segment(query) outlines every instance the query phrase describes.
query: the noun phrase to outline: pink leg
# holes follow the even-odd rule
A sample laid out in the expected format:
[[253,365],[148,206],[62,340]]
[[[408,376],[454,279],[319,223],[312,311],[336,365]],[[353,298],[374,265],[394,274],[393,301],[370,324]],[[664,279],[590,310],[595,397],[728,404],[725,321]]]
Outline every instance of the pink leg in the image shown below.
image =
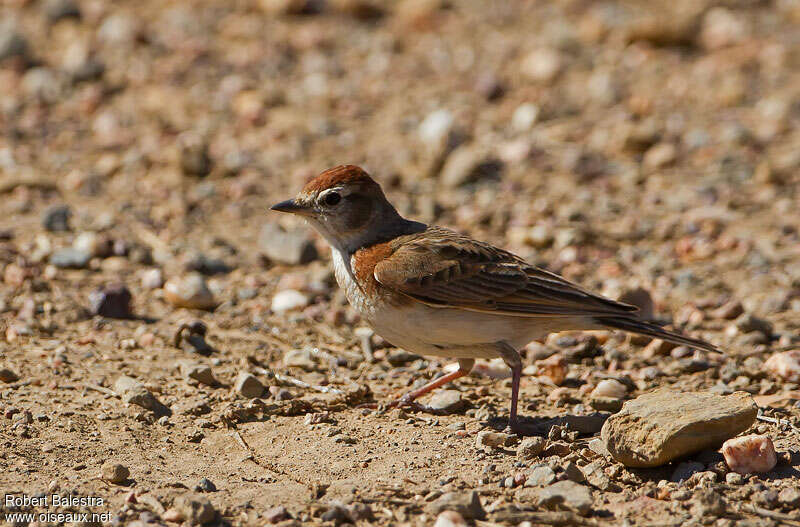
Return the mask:
[[501,356],[506,364],[512,369],[512,388],[510,414],[507,428],[512,432],[521,432],[521,428],[518,419],[517,411],[522,367],[521,358],[518,352],[512,347],[505,343],[500,343],[501,349]]

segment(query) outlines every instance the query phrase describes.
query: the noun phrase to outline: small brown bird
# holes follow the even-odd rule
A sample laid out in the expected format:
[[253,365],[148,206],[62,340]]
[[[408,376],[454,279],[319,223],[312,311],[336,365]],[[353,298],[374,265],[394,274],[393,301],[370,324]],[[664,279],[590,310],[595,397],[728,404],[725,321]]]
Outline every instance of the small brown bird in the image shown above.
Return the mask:
[[512,389],[509,428],[518,432],[517,406],[522,364],[518,349],[553,332],[569,330],[620,329],[710,351],[719,351],[706,342],[667,331],[636,316],[637,308],[592,293],[552,273],[529,264],[512,253],[446,229],[404,219],[389,202],[378,184],[361,168],[350,164],[327,170],[308,183],[297,197],[274,205],[271,210],[302,215],[331,245],[336,279],[351,303],[376,332],[394,345],[422,355],[457,358],[459,369],[443,376],[393,402],[390,406],[411,405],[426,409],[412,401],[432,390],[469,373],[477,358],[502,358],[512,371]]

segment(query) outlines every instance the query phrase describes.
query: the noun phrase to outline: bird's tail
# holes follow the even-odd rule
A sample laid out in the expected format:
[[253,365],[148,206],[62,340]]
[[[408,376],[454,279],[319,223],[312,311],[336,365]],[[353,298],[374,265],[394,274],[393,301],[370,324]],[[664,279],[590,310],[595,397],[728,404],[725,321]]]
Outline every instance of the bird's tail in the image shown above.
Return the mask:
[[619,329],[625,331],[649,336],[682,345],[711,352],[723,353],[720,349],[703,340],[685,336],[674,332],[668,331],[653,323],[638,319],[626,317],[600,316],[593,318],[597,323],[608,328]]

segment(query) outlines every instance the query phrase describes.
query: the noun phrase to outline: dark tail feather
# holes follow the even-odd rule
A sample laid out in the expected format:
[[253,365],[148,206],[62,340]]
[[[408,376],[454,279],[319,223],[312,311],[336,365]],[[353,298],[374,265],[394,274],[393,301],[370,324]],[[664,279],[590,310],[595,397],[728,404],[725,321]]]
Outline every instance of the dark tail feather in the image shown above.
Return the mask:
[[688,337],[674,332],[668,331],[653,323],[633,318],[613,317],[593,317],[596,322],[604,326],[629,332],[641,334],[649,336],[678,344],[712,352],[723,353],[723,352],[711,344],[699,339]]

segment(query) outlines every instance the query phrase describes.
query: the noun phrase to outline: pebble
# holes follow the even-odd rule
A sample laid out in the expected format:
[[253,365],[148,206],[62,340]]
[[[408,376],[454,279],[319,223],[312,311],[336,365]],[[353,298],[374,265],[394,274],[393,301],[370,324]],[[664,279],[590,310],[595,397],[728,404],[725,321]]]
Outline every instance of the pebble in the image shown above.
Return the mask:
[[452,389],[450,390],[438,390],[431,398],[428,404],[428,406],[435,410],[448,414],[456,413],[463,409],[466,405],[466,401],[462,400],[461,392]]
[[195,487],[194,491],[205,492],[216,492],[217,488],[215,484],[207,478],[201,478],[198,483]]
[[749,28],[744,18],[735,12],[723,7],[716,7],[709,10],[704,17],[700,35],[700,41],[705,48],[710,50],[714,50],[734,45],[742,42],[749,37]]
[[174,507],[183,519],[187,520],[193,524],[206,524],[211,522],[216,518],[217,513],[213,506],[207,498],[190,495],[183,495],[175,499]]
[[768,374],[777,379],[782,379],[791,382],[800,383],[800,349],[773,354],[767,359],[763,365],[764,369]]
[[123,402],[136,405],[155,412],[159,412],[163,410],[163,406],[150,391],[146,389],[144,385],[135,379],[123,375],[116,380],[112,389],[122,398]]
[[588,483],[599,490],[606,491],[616,491],[619,489],[604,472],[605,460],[600,459],[579,468],[580,469]]
[[15,382],[20,379],[15,372],[9,368],[5,367],[0,367],[0,381],[6,383],[10,383]]
[[546,465],[541,465],[531,468],[526,474],[525,486],[532,487],[536,487],[548,485],[554,482],[556,478],[556,475],[552,468]]
[[106,461],[101,468],[101,478],[105,481],[116,484],[122,483],[128,479],[130,475],[129,469],[124,465],[110,461]]
[[70,221],[72,214],[71,208],[66,205],[59,205],[50,208],[45,211],[42,222],[45,229],[50,232],[65,232],[70,230]]
[[93,257],[106,257],[111,254],[112,246],[111,240],[94,232],[82,232],[73,240],[72,249],[86,253]]
[[261,229],[258,240],[260,252],[270,260],[277,263],[288,265],[303,265],[317,259],[318,253],[314,242],[309,233],[307,228],[286,230],[276,223],[265,223]]
[[533,103],[523,103],[516,108],[513,113],[511,119],[511,125],[514,130],[518,132],[526,132],[532,129],[537,120],[540,113],[540,107]]
[[425,117],[420,124],[417,131],[418,135],[423,142],[432,146],[438,145],[444,142],[452,127],[454,118],[451,112],[445,109],[440,109],[432,112]]
[[209,154],[208,145],[205,141],[193,136],[186,136],[182,141],[180,149],[180,166],[184,175],[198,177],[204,177],[208,175],[212,168],[212,161]]
[[712,318],[717,319],[731,320],[735,319],[744,313],[744,308],[740,302],[736,300],[732,300],[709,312],[709,314]]
[[47,18],[50,23],[54,23],[64,19],[72,18],[77,19],[81,19],[81,12],[79,6],[72,0],[47,0],[44,4],[44,11]]
[[173,278],[167,281],[164,287],[164,298],[173,306],[192,309],[211,310],[219,304],[212,293],[209,289],[204,278],[201,274],[195,272],[184,276]]
[[462,515],[457,512],[448,510],[442,512],[438,515],[434,524],[434,527],[467,527],[468,524]]
[[254,398],[261,397],[265,389],[264,385],[252,374],[245,372],[240,372],[237,376],[234,382],[234,389],[237,393],[246,398]]
[[284,506],[276,506],[266,510],[262,515],[266,522],[271,524],[275,524],[285,520],[289,518],[289,514],[287,510]]
[[426,506],[425,511],[431,515],[438,515],[445,511],[453,511],[457,513],[467,520],[480,520],[484,519],[486,515],[477,492],[473,490],[467,491],[449,492],[444,494]]
[[469,145],[465,145],[455,149],[447,158],[441,170],[439,179],[445,187],[454,188],[473,183],[483,181],[500,179],[503,169],[503,162],[491,155],[485,149]]
[[130,318],[134,315],[131,310],[131,306],[132,296],[128,288],[122,284],[112,284],[92,291],[89,295],[89,309],[92,314],[110,318],[125,319]]
[[17,30],[14,23],[10,20],[0,24],[0,62],[10,58],[16,57],[21,58],[24,62],[28,62],[30,58],[30,48],[27,39],[20,33]]
[[85,269],[91,258],[91,254],[85,251],[72,247],[68,247],[56,251],[51,254],[48,262],[58,268],[67,269]]
[[517,435],[491,431],[487,430],[483,430],[476,435],[476,447],[480,449],[495,449],[510,445],[517,439]]
[[198,254],[190,259],[186,264],[186,269],[189,271],[194,271],[206,276],[210,276],[220,274],[228,274],[233,268],[230,266],[221,259],[217,258],[209,257],[203,254]]
[[286,353],[283,358],[283,364],[287,367],[298,367],[308,371],[313,371],[317,369],[318,365],[313,355],[309,350],[303,349],[291,350]]
[[687,480],[695,473],[703,471],[706,466],[702,463],[690,461],[679,463],[674,470],[669,481],[679,483]]
[[217,380],[214,377],[211,369],[209,366],[193,362],[189,360],[183,360],[179,362],[181,374],[185,379],[192,379],[206,385],[213,386],[217,384]]
[[591,491],[587,487],[568,480],[557,482],[539,490],[537,496],[538,505],[550,509],[560,509],[565,508],[573,511],[581,515],[586,515],[590,512],[592,504],[592,498]]
[[796,510],[800,505],[800,489],[796,486],[791,486],[781,490],[778,495],[778,500],[783,506],[792,510]]
[[762,473],[771,471],[777,464],[777,458],[772,440],[768,437],[763,435],[748,435],[729,439],[723,444],[721,450],[726,463],[731,470],[740,474]]
[[537,374],[550,380],[554,385],[559,386],[563,383],[566,378],[568,371],[568,366],[564,357],[560,354],[555,354],[550,357],[536,363],[537,369]]
[[625,403],[621,412],[611,416],[604,424],[601,433],[604,444],[614,459],[630,467],[653,467],[662,465],[674,459],[717,445],[749,428],[756,419],[757,408],[751,396],[743,391],[727,396],[716,395],[709,392],[685,393],[663,388],[646,394]]
[[676,160],[677,154],[677,149],[673,143],[659,143],[649,148],[645,153],[643,159],[643,165],[648,168],[655,169],[663,168],[671,164]]
[[548,83],[554,80],[556,76],[560,73],[563,67],[563,60],[560,53],[555,49],[547,47],[542,47],[529,52],[522,60],[520,64],[520,70],[523,75],[529,79],[535,81]]
[[627,389],[625,385],[614,379],[605,379],[600,381],[591,393],[592,398],[599,398],[604,397],[616,399],[623,399],[627,394]]
[[520,444],[517,449],[517,456],[525,461],[539,456],[545,447],[546,439],[542,437],[536,436],[534,437],[525,438]]
[[726,474],[726,483],[733,485],[739,485],[743,483],[744,479],[742,475],[735,472],[730,472]]
[[149,269],[142,272],[141,277],[141,284],[143,288],[149,290],[161,288],[164,283],[164,279],[162,270],[157,268]]
[[289,289],[277,292],[273,297],[271,304],[271,310],[276,313],[283,313],[288,311],[299,310],[309,305],[309,297],[297,290]]

